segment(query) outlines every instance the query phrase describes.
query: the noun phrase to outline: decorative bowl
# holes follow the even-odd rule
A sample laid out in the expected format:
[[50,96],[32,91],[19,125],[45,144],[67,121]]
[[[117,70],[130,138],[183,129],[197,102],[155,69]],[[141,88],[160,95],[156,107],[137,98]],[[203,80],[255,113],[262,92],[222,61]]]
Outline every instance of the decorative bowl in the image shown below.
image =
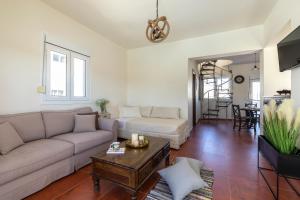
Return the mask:
[[148,146],[149,144],[149,140],[146,138],[145,138],[143,143],[141,144],[140,142],[138,146],[133,145],[131,140],[130,139],[125,142],[126,146],[126,147],[138,149],[144,148]]

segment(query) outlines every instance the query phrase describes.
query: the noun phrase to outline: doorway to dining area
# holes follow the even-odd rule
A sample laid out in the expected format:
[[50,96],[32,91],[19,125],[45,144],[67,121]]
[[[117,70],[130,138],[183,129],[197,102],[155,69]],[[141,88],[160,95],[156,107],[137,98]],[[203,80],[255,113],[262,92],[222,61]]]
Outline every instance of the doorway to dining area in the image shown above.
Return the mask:
[[198,61],[198,67],[200,79],[201,114],[201,119],[210,120],[215,120],[222,119],[232,120],[233,124],[233,128],[239,131],[242,129],[253,129],[255,133],[260,120],[261,94],[261,83],[260,76],[261,72],[260,55],[261,51],[253,51],[245,53],[227,56],[220,56],[205,58],[200,58]]

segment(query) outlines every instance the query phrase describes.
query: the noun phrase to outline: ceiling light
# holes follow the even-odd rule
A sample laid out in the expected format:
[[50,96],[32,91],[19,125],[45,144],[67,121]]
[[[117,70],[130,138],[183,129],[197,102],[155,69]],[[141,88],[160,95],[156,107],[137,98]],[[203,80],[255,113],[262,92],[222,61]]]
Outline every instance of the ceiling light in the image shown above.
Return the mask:
[[158,43],[162,41],[167,38],[168,35],[170,30],[170,26],[168,22],[166,17],[164,16],[159,17],[158,12],[158,0],[157,0],[156,5],[156,19],[152,20],[148,20],[148,25],[146,29],[146,35],[148,40],[154,43]]
[[257,62],[256,57],[256,53],[253,55],[255,56],[255,60],[254,67],[253,66],[252,70],[259,70],[259,69],[256,64]]

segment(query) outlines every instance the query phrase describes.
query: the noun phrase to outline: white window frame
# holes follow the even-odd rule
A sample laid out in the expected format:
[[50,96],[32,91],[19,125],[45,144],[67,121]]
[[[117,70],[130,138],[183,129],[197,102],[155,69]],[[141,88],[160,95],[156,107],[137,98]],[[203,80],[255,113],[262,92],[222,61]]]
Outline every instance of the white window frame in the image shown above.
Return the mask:
[[[62,103],[63,104],[68,103],[81,102],[83,103],[89,101],[90,97],[90,75],[89,70],[90,72],[89,61],[89,57],[58,46],[46,43],[45,46],[45,52],[44,71],[44,75],[43,75],[45,82],[45,94],[43,100],[44,103],[53,103],[58,104]],[[50,76],[51,55],[51,51],[53,51],[66,55],[67,70],[66,81],[66,96],[53,96],[51,95],[50,86],[51,77]],[[73,71],[74,63],[74,58],[77,58],[85,61],[86,66],[85,67],[85,90],[86,96],[82,97],[75,97],[74,94],[73,82],[74,80],[74,69]]]
[[250,99],[252,103],[257,103],[258,107],[260,107],[261,103],[260,104],[261,98],[261,90],[260,90],[259,99],[253,99],[253,91],[254,93],[253,88],[253,84],[254,82],[258,82],[261,87],[261,83],[260,79],[250,79],[249,84],[250,84],[250,88],[248,89],[250,89],[250,93],[249,98]]
[[[89,87],[90,89],[89,74],[89,58],[80,54],[73,52],[71,52],[71,65],[70,70],[71,68],[71,74],[70,81],[71,89],[70,87],[71,96],[70,96],[72,101],[87,101],[89,100],[90,92]],[[74,94],[74,85],[73,87],[74,79],[74,69],[73,71],[74,66],[73,61],[74,63],[74,58],[77,58],[85,61],[85,92],[86,96],[84,97],[75,97]]]

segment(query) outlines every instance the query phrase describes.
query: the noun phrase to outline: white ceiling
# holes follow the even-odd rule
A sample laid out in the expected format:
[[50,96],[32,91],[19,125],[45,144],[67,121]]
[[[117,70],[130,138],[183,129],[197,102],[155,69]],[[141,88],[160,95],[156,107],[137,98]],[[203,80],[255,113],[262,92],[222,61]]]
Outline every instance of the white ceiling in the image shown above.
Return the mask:
[[[237,55],[223,56],[219,56],[207,58],[202,59],[200,58],[195,60],[199,62],[199,63],[204,61],[219,60],[228,60],[232,61],[232,64],[229,65],[233,65],[247,64],[256,63],[254,62],[259,63],[260,61],[259,54],[261,53],[258,51],[252,51],[254,52],[250,52],[243,54]],[[255,55],[256,53],[256,57],[255,59]]]
[[[195,37],[236,29],[262,24],[268,15],[277,0],[159,0],[159,15],[166,15],[171,26],[171,31],[169,37],[165,42]],[[145,38],[145,30],[148,19],[155,18],[155,12],[156,0],[64,0],[41,0],[49,5],[73,18],[88,27],[92,29],[118,44],[126,48],[135,48],[152,44]]]
[[232,65],[244,64],[255,63],[255,59],[257,64],[258,62],[259,64],[259,53],[256,52],[256,59],[255,56],[255,52],[254,52],[250,54],[239,55],[224,57],[221,59],[226,59],[231,60],[233,61]]

